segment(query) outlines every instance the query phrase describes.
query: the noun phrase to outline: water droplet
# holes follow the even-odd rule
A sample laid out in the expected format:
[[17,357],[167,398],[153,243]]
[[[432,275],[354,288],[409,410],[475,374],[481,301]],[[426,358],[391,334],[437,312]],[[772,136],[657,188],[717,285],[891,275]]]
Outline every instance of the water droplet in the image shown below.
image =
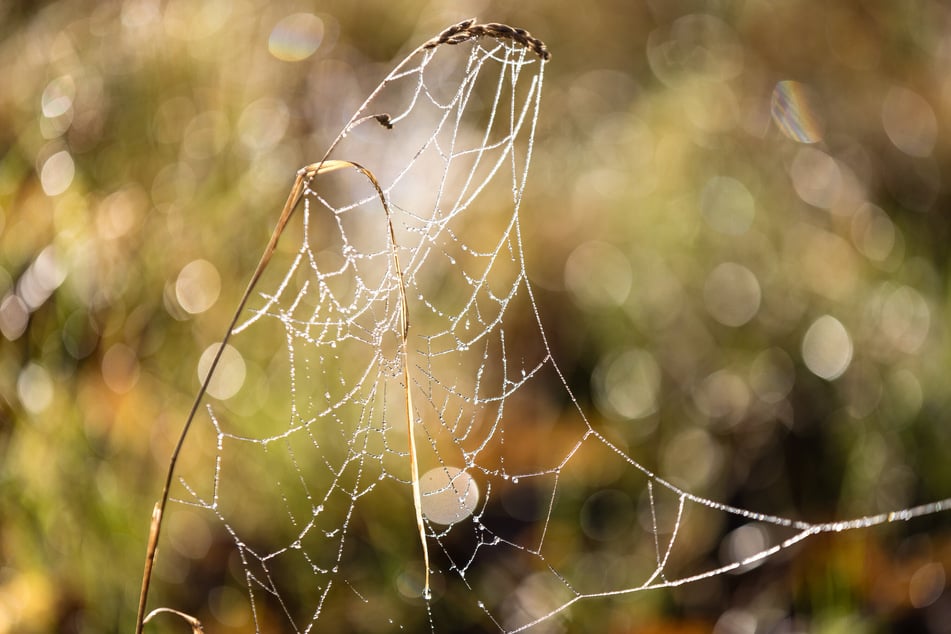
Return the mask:
[[301,544],[299,540],[298,541],[294,541],[290,546],[290,548],[295,549],[301,549]]
[[456,259],[450,256],[448,259],[450,264],[455,265],[456,263]]
[[508,474],[503,474],[502,476],[504,480],[508,481],[510,477]]
[[512,479],[512,483],[514,484],[518,484],[519,480],[519,478],[517,477],[513,477]]
[[338,571],[338,566],[334,566],[331,570],[332,573],[336,574]]
[[432,598],[432,592],[430,588],[425,588],[422,594],[422,598],[427,601],[430,601]]
[[467,245],[464,244],[460,247],[463,252],[468,251],[468,249]]
[[322,505],[318,505],[315,510],[315,514],[319,514],[319,513],[323,512],[324,508],[325,507],[321,504]]
[[325,392],[325,397],[328,401],[332,398],[330,392]]
[[478,607],[481,609],[485,610],[485,606],[483,600],[482,602],[481,600],[477,602]]

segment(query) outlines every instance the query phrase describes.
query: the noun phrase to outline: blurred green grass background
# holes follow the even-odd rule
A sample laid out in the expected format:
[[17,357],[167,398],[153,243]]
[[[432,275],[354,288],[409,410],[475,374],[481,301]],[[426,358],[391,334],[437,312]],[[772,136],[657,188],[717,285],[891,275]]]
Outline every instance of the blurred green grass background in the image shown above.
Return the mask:
[[[951,490],[948,309],[951,76],[951,11],[941,2],[598,2],[585,6],[544,2],[227,2],[66,0],[48,3],[7,2],[0,12],[0,632],[131,631],[150,515],[176,433],[198,385],[195,368],[202,351],[219,338],[266,240],[297,167],[317,159],[359,102],[401,56],[448,25],[473,15],[528,28],[551,48],[533,168],[522,212],[530,270],[554,352],[591,417],[616,430],[640,461],[698,494],[754,510],[820,520],[877,513],[947,497]],[[818,540],[781,565],[783,575],[732,577],[712,596],[679,588],[630,619],[621,600],[610,601],[606,627],[618,632],[705,631],[788,631],[946,632],[950,621],[948,517],[940,514],[904,525]],[[301,12],[317,16],[291,23],[298,39],[273,39],[281,20]]]

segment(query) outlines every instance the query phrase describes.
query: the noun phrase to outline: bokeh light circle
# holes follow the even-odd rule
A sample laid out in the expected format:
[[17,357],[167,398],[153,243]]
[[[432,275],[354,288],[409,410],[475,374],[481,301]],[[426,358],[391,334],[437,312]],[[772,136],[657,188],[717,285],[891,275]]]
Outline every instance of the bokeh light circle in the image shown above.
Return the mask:
[[202,259],[197,259],[184,266],[178,275],[175,285],[176,298],[183,309],[190,314],[199,314],[213,306],[219,295],[221,287],[221,278],[215,266],[206,260]]
[[802,344],[802,351],[803,359],[808,369],[816,375],[827,380],[833,380],[841,376],[851,363],[853,352],[853,345],[849,333],[840,321],[829,315],[824,315],[813,322],[805,334]]
[[564,274],[566,286],[580,306],[591,308],[600,308],[621,305],[627,298],[631,289],[633,276],[630,262],[623,252],[613,245],[598,241],[592,241],[581,244],[573,251],[566,261]]
[[720,264],[708,275],[704,285],[703,296],[707,310],[713,318],[723,325],[734,327],[742,326],[751,320],[759,310],[762,296],[760,285],[755,275],[747,267],[731,262],[725,262]]
[[[230,398],[239,392],[244,383],[246,376],[246,364],[241,353],[229,344],[226,344],[215,372],[207,388],[207,392],[210,396],[222,400]],[[202,354],[199,361],[197,370],[199,381],[204,382],[220,344],[216,343],[207,347]]]
[[270,35],[268,43],[268,50],[276,58],[285,61],[300,61],[308,58],[316,52],[324,38],[325,28],[323,21],[317,16],[309,13],[295,13],[284,18],[276,24]]
[[883,101],[881,114],[884,130],[893,144],[904,153],[916,157],[926,157],[931,155],[937,140],[938,124],[934,109],[921,95],[905,88],[896,86],[890,90]]
[[622,419],[636,419],[643,418],[657,411],[658,403],[658,395],[661,383],[661,371],[653,356],[647,351],[639,349],[631,349],[614,356],[610,356],[599,364],[594,373],[592,379],[596,406],[604,415]]
[[777,82],[771,96],[770,112],[772,119],[780,131],[787,137],[797,142],[809,144],[819,142],[823,137],[822,125],[817,113],[814,96],[807,86],[799,82],[788,80]]
[[741,235],[749,229],[755,214],[755,203],[752,195],[744,184],[733,178],[722,176],[716,176],[707,181],[701,193],[700,207],[705,220],[713,229],[728,235]]
[[421,504],[423,515],[432,522],[443,525],[454,524],[470,516],[474,511],[479,501],[479,491],[477,483],[467,472],[455,467],[437,467],[428,471],[420,477]]

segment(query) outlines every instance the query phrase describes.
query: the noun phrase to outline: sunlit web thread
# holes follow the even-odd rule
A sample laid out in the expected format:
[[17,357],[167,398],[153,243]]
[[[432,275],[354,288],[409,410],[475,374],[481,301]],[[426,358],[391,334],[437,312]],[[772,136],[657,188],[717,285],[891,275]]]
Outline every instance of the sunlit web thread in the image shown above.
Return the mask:
[[[388,236],[377,195],[362,178],[317,178],[305,184],[298,248],[262,282],[259,300],[234,332],[249,352],[260,339],[280,346],[270,390],[284,389],[285,414],[270,408],[250,417],[224,403],[209,404],[206,424],[213,466],[202,473],[201,448],[177,495],[181,502],[211,513],[237,547],[256,630],[279,614],[293,631],[340,628],[349,619],[374,619],[362,606],[380,601],[379,617],[405,628],[439,629],[451,615],[512,632],[545,626],[590,600],[675,586],[715,576],[754,563],[815,534],[863,527],[945,510],[948,501],[840,523],[816,524],[734,508],[687,492],[647,469],[591,425],[553,358],[526,271],[519,212],[531,155],[547,53],[544,44],[521,29],[468,21],[445,30],[398,65],[351,120],[333,146],[334,156],[360,162],[376,175],[393,215],[394,238]],[[441,556],[431,562],[440,584],[432,601],[420,601],[420,561],[413,544],[406,437],[401,428],[403,383],[399,298],[404,289],[410,303],[412,419],[419,429],[421,467],[446,476],[424,501],[448,494],[462,509],[477,487],[478,501],[448,525],[427,520],[427,537]],[[603,462],[621,467],[627,491],[638,494],[647,517],[646,528],[604,537],[595,547],[554,528],[570,522],[580,534],[577,506],[570,499],[593,467]],[[778,528],[772,544],[739,562],[691,571],[690,514],[714,512]],[[568,398],[568,412],[553,417],[537,411],[553,390]],[[623,569],[596,575],[606,558],[618,558]],[[405,267],[401,277],[394,268],[393,248]]]

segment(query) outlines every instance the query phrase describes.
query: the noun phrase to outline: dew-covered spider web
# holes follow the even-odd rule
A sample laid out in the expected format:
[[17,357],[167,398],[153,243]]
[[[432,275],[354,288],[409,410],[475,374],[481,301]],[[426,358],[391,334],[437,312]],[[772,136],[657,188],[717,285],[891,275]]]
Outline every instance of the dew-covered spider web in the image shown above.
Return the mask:
[[[693,582],[747,567],[815,534],[864,527],[936,512],[949,506],[944,502],[836,523],[815,524],[738,509],[685,491],[644,467],[609,430],[591,422],[552,355],[526,269],[520,208],[527,181],[548,53],[543,44],[520,29],[463,23],[419,48],[394,69],[351,120],[327,157],[364,167],[302,171],[303,195],[268,268],[239,320],[209,393],[181,454],[168,520],[169,553],[159,558],[164,577],[216,588],[210,598],[184,595],[173,609],[212,615],[226,625],[257,631],[586,631],[578,619],[611,599]],[[760,546],[725,564],[699,556],[691,541],[705,523],[726,515],[732,525],[756,528]],[[231,395],[226,386],[229,371],[246,374],[241,390]],[[415,462],[426,553],[420,540],[414,491]],[[207,578],[215,570],[228,570],[227,578]]]

